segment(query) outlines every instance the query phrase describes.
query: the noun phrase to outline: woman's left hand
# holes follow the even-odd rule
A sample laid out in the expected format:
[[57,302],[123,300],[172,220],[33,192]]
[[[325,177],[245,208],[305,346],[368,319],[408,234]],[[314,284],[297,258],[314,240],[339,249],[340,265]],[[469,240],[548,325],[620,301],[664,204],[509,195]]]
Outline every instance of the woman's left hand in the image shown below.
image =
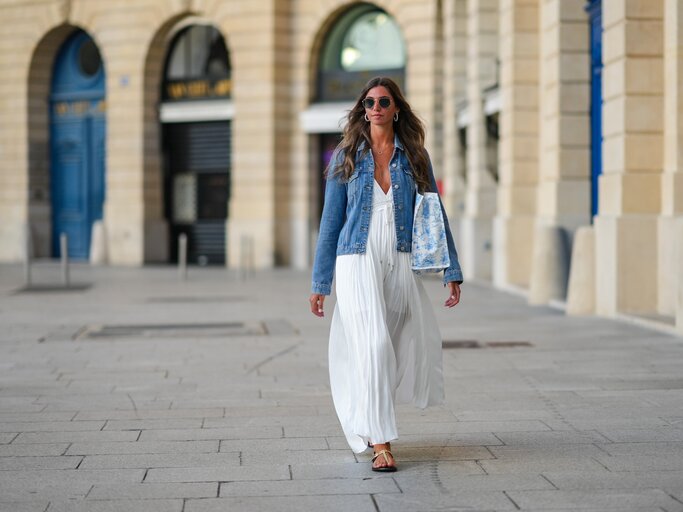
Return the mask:
[[448,298],[444,304],[445,307],[451,308],[459,303],[461,291],[460,286],[456,281],[447,283],[450,293]]

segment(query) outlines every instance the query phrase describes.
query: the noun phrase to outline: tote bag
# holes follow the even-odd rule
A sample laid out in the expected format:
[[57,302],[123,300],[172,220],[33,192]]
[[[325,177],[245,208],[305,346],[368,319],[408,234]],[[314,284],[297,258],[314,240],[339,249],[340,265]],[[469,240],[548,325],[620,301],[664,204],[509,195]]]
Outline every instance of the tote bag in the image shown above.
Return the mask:
[[450,266],[450,260],[448,250],[445,225],[443,217],[438,192],[427,192],[424,194],[416,193],[414,213],[411,254],[411,266],[413,271],[418,274],[425,273],[434,273],[442,271]]

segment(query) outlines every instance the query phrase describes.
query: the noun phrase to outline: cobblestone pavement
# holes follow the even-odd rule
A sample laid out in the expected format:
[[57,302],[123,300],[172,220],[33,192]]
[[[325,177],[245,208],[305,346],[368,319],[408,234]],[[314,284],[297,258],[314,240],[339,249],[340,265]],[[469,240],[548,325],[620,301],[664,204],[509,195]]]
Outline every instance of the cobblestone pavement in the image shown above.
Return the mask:
[[[190,269],[189,280],[181,283],[172,267],[150,267],[142,269],[74,267],[73,281],[90,286],[76,291],[44,290],[21,293],[21,268],[0,265],[0,512],[122,511],[131,512],[290,511],[506,511],[510,510],[683,511],[683,340],[629,325],[595,318],[569,318],[550,308],[530,308],[521,298],[473,284],[464,285],[462,306],[449,311],[440,306],[446,295],[436,280],[426,280],[447,343],[444,354],[447,403],[424,411],[408,407],[399,408],[399,440],[393,444],[400,470],[392,475],[371,473],[368,453],[356,456],[347,448],[333,410],[328,387],[326,352],[330,315],[321,321],[308,313],[308,273],[288,270],[263,272],[242,283],[224,269]],[[59,267],[43,263],[34,270],[35,283],[58,283]]]

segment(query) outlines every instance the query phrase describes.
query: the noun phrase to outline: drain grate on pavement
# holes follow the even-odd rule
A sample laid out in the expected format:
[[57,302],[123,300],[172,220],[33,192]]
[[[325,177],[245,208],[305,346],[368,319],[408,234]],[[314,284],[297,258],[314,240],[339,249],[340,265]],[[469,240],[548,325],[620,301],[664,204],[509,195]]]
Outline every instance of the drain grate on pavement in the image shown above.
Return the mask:
[[[70,340],[103,340],[121,338],[176,338],[201,337],[224,338],[244,336],[290,336],[300,334],[286,319],[264,319],[266,320],[243,322],[197,323],[134,324],[110,325],[88,325],[71,331]],[[48,338],[54,339],[53,335]]]
[[68,286],[61,284],[30,285],[13,291],[12,295],[25,294],[37,294],[66,293],[70,293],[83,292],[91,288],[93,284],[85,283],[73,283]]
[[181,337],[214,337],[260,335],[268,334],[262,322],[245,323],[239,322],[225,322],[223,323],[183,323],[124,325],[102,325],[86,326],[74,335],[74,339],[78,340],[87,339],[100,339],[130,337],[157,338],[170,337],[174,338]]
[[475,349],[482,348],[481,344],[475,340],[451,340],[447,341],[445,339],[442,343],[442,349],[463,349],[465,348],[470,349]]
[[469,349],[492,348],[506,348],[529,347],[533,346],[529,341],[498,341],[480,342],[476,340],[444,340],[442,343],[442,349]]

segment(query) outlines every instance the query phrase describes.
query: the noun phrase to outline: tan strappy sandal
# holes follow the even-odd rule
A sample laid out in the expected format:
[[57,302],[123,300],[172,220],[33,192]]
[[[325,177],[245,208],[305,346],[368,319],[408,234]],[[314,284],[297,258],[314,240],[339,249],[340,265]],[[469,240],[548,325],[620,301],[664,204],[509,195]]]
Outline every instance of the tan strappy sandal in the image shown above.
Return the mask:
[[383,456],[387,464],[389,464],[389,459],[387,454],[391,455],[393,459],[391,451],[385,449],[377,453],[376,452],[372,458],[373,467],[372,465],[372,471],[381,472],[394,472],[398,469],[395,465],[391,466],[377,467],[374,466],[374,462],[379,456]]

